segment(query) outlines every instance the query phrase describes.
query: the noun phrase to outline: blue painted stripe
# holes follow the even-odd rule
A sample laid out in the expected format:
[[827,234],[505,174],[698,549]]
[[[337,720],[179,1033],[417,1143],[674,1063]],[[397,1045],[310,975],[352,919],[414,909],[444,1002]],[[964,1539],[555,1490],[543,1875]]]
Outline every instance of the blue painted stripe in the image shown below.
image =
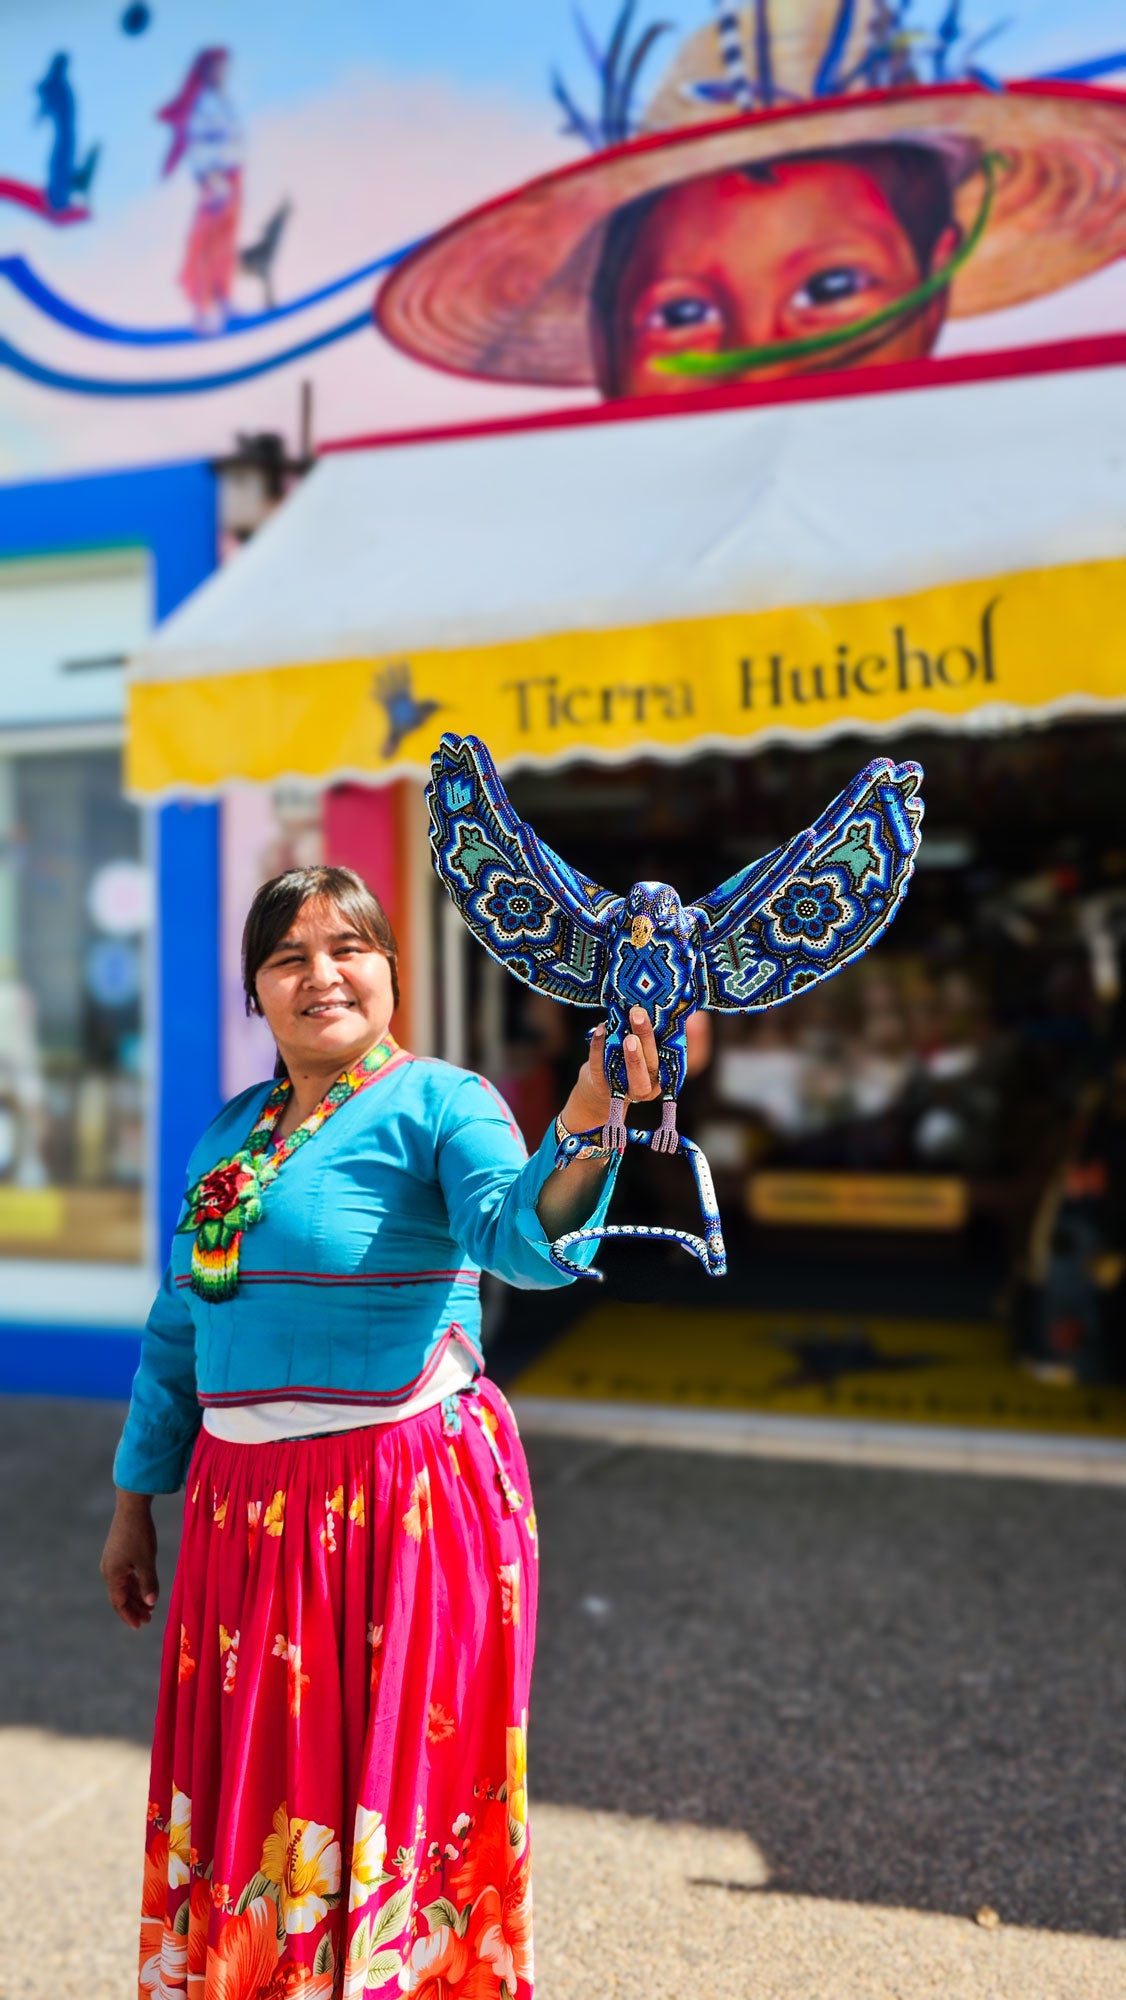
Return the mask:
[[260,314],[232,316],[219,335],[202,335],[190,326],[140,328],[120,325],[88,312],[63,297],[44,281],[22,255],[0,257],[0,275],[29,303],[46,316],[88,338],[111,343],[144,347],[211,344],[215,340],[254,331],[302,312],[397,264],[425,239],[417,239],[297,298]]
[[1126,68],[1126,50],[1117,54],[1091,59],[1037,74],[1033,81],[1089,81],[1101,76],[1115,73]]
[[211,802],[184,801],[160,807],[157,818],[157,890],[161,918],[158,936],[161,1045],[158,1106],[160,1150],[157,1202],[161,1256],[167,1259],[182,1204],[187,1163],[201,1132],[221,1107],[221,982],[219,912],[220,884],[220,809]]
[[140,1352],[140,1330],[114,1327],[87,1330],[31,1323],[5,1325],[0,1331],[0,1392],[8,1394],[32,1394],[81,1397],[106,1400],[127,1400]]
[[78,376],[40,364],[4,340],[0,340],[0,364],[42,386],[77,394],[108,397],[146,397],[207,392],[244,382],[300,359],[373,325],[370,310],[364,312],[303,342],[257,362],[210,375],[134,380]]

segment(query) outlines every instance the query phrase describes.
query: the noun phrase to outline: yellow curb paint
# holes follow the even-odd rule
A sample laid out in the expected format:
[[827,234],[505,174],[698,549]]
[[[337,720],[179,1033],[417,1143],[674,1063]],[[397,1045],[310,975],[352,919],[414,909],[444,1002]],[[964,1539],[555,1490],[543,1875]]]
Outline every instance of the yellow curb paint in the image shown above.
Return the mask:
[[992,1322],[967,1323],[876,1316],[630,1305],[597,1305],[520,1375],[513,1394],[867,1420],[1052,1432],[1090,1437],[1126,1438],[1126,1388],[1046,1383],[1013,1363],[1007,1330]]

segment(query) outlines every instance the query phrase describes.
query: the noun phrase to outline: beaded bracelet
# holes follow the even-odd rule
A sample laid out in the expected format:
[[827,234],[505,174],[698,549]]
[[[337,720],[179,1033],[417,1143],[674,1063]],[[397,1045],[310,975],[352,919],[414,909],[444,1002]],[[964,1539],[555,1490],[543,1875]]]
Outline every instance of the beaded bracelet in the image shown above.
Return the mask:
[[595,1159],[609,1159],[614,1157],[612,1150],[596,1144],[590,1136],[573,1134],[566,1126],[560,1113],[555,1120],[555,1134],[557,1145],[561,1148],[569,1141],[579,1140],[579,1144],[568,1147],[566,1162],[557,1161],[557,1164],[571,1164],[574,1160]]

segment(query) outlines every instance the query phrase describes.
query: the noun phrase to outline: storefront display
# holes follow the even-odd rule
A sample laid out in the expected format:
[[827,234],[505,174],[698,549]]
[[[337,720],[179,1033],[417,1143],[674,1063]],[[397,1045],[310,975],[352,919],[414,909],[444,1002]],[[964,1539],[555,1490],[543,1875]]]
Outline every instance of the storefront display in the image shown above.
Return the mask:
[[[355,826],[383,810],[396,883],[422,955],[408,989],[429,998],[435,1038],[409,1033],[407,1044],[485,1069],[536,1141],[582,1050],[571,1024],[471,953],[440,915],[423,827],[410,821],[438,735],[487,731],[515,811],[573,866],[621,894],[634,881],[671,880],[689,900],[773,849],[877,754],[923,764],[929,812],[913,892],[882,952],[779,1013],[701,1023],[690,1040],[683,1122],[708,1152],[730,1233],[726,1308],[710,1296],[683,1393],[709,1401],[709,1315],[768,1303],[815,1316],[794,1333],[815,1376],[857,1411],[877,1374],[921,1421],[1050,1422],[1053,1393],[1078,1396],[1076,1423],[1119,1426],[1118,1245],[1110,1187],[1122,860],[1115,789],[1126,703],[1115,639],[1126,576],[1120,557],[1121,461],[1111,422],[1122,366],[1118,365],[862,394],[855,383],[801,402],[768,387],[711,405],[331,452],[242,555],[145,649],[131,684],[129,774],[138,797],[210,796],[233,783],[316,786],[353,797]],[[622,1210],[675,1229],[693,1226],[692,1194],[638,1147],[623,1166]],[[876,1319],[943,1328],[944,1388],[923,1390],[923,1347],[889,1347]],[[684,1281],[663,1265],[642,1282],[617,1249],[618,1288],[672,1312]],[[1006,1390],[974,1371],[985,1350],[1006,1355]],[[972,1391],[954,1365],[968,1342]]]
[[[984,1345],[1048,1387],[1126,1384],[1126,1210],[1119,1185],[1126,1160],[1126,1007],[1126,843],[1122,839],[1118,776],[1126,759],[1126,726],[1105,721],[984,732],[955,741],[920,727],[891,740],[891,754],[917,757],[927,771],[928,818],[912,893],[878,957],[853,967],[791,1007],[747,1019],[715,1017],[712,1056],[692,1079],[692,1128],[707,1149],[724,1205],[733,1290],[743,1308],[785,1295],[786,1273],[801,1269],[802,1291],[837,1323],[843,1307],[864,1318],[891,1302],[921,1326],[937,1309],[959,1322],[1004,1329],[1003,1349]],[[850,770],[859,746],[850,738],[812,752],[773,748],[739,759],[704,757],[679,768],[674,787],[656,764],[624,765],[614,788],[594,769],[509,780],[514,807],[586,870],[612,842],[624,877],[676,868],[689,889],[769,846]],[[541,1021],[525,1021],[517,989],[509,1013],[509,1061],[526,1075]],[[541,1073],[564,1074],[580,1046],[572,1034],[563,1050],[540,1041]],[[674,1274],[663,1270],[644,1295],[658,1304]],[[668,1182],[648,1173],[642,1199],[659,1199]],[[960,1377],[963,1416],[973,1398]],[[631,1266],[626,1285],[647,1286]],[[1051,1396],[1036,1404],[1047,1422]]]
[[2,913],[0,1002],[7,1030],[0,1039],[0,1254],[130,1263],[142,1259],[142,1182],[145,1165],[145,956],[152,904],[150,876],[141,859],[141,814],[121,796],[120,751],[95,749],[0,757],[0,909]]
[[18,1259],[55,1265],[140,1266],[146,1256],[143,1183],[148,1161],[148,1026],[151,1016],[149,952],[154,897],[139,809],[123,797],[121,735],[124,657],[150,627],[150,579],[141,549],[124,547],[69,554],[59,550],[0,564],[0,1252],[10,1276]]
[[[125,795],[122,770],[125,663],[159,620],[214,567],[218,541],[216,473],[199,462],[0,486],[0,1389],[114,1395],[126,1392],[156,1278],[160,1243],[179,1209],[189,1125],[218,1097],[215,808],[203,802],[149,813]],[[190,1065],[193,1091],[181,1088]]]

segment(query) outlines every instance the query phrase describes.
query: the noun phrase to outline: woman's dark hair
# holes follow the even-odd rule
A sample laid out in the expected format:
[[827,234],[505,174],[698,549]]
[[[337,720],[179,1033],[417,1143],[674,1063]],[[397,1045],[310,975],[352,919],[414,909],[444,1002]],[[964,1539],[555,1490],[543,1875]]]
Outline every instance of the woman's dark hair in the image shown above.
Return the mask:
[[[807,162],[834,162],[854,167],[874,180],[912,245],[921,279],[929,276],[932,256],[943,231],[954,221],[950,163],[937,147],[910,141],[872,142],[784,155],[772,160],[732,168],[753,181],[769,183],[778,167]],[[622,393],[617,311],[619,293],[642,229],[653,211],[677,183],[670,183],[620,207],[609,219],[591,290],[592,335],[599,386],[604,396],[615,398]]]
[[400,1004],[396,940],[389,920],[377,897],[357,873],[347,867],[321,866],[293,869],[263,884],[256,892],[245,922],[242,941],[242,965],[247,1014],[261,1014],[255,986],[259,970],[284,938],[302,906],[313,897],[332,902],[356,933],[388,959],[395,1007]]

